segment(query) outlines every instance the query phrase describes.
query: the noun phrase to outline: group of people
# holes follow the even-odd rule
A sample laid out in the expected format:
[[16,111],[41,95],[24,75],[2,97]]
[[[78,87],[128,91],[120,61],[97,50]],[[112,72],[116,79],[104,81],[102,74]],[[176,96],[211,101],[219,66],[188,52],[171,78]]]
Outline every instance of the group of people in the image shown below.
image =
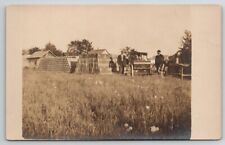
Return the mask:
[[[118,63],[119,69],[119,73],[124,74],[126,70],[126,69],[129,65],[130,62],[129,61],[128,57],[125,53],[121,52],[120,56],[119,54],[117,58],[117,65],[115,62],[114,62],[112,57],[110,57],[109,67],[111,68],[112,72],[117,72],[117,66]],[[160,49],[159,51],[158,49],[157,54],[155,57],[155,65],[156,71],[159,75],[162,72],[166,73],[168,69],[168,59],[165,59],[163,55],[162,56]]]
[[128,57],[125,53],[121,52],[120,56],[119,54],[117,58],[117,62],[119,66],[119,73],[124,74],[125,72],[125,70],[129,63],[129,61]]
[[119,54],[117,58],[117,65],[115,62],[114,62],[112,57],[110,57],[109,67],[111,68],[112,72],[117,72],[117,66],[118,63],[119,69],[119,73],[124,74],[125,72],[125,68],[128,66],[129,62],[128,57],[125,53],[121,52],[120,56]]

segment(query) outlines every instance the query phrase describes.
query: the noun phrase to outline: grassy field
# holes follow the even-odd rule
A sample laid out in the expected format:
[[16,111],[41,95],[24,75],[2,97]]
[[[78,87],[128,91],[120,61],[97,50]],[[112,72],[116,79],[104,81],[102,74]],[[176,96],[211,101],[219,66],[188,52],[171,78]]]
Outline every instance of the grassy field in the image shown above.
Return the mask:
[[149,139],[189,139],[191,134],[191,80],[181,80],[170,76],[163,78],[157,75],[147,76],[136,76],[134,77],[118,75],[82,75],[54,72],[40,72],[32,70],[24,70],[23,75],[23,137],[29,139],[110,139],[114,138],[119,139],[138,139],[136,138]]

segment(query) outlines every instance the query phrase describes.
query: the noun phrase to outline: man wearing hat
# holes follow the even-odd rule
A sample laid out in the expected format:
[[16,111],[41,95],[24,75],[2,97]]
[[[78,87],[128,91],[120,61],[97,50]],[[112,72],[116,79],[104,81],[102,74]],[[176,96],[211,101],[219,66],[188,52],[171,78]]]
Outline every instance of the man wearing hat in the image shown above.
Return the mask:
[[160,50],[157,50],[157,54],[155,58],[155,64],[157,72],[158,73],[159,73],[162,66],[163,66],[164,60],[164,56],[162,55]]
[[124,72],[124,57],[125,59],[124,53],[122,50],[121,53],[117,58],[117,62],[119,66],[119,73],[123,74]]

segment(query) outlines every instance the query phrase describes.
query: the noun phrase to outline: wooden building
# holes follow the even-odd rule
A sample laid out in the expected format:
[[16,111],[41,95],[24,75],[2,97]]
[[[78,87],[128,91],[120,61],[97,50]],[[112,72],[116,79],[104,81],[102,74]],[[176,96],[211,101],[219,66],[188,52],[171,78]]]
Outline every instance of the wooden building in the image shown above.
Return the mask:
[[25,67],[34,68],[38,68],[40,61],[44,58],[52,58],[57,56],[49,50],[47,51],[39,51],[32,53],[34,54],[23,56],[24,61],[23,59],[24,66],[25,65],[27,66]]
[[77,72],[80,73],[90,73],[97,74],[95,73],[104,74],[112,74],[111,69],[112,68],[109,68],[110,57],[111,57],[110,53],[105,49],[99,49],[95,50],[89,51],[87,55],[81,55],[79,58],[78,64],[77,67]]

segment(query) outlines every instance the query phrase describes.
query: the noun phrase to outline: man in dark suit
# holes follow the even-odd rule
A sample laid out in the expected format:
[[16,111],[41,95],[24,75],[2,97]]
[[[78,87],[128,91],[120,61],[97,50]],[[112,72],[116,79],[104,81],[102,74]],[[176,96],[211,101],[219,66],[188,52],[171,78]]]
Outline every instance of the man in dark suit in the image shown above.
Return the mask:
[[160,49],[159,51],[158,49],[157,54],[155,58],[155,64],[157,72],[158,74],[160,71],[162,70],[160,70],[163,65],[164,61],[164,56],[162,55]]
[[120,55],[118,55],[117,60],[117,62],[119,66],[119,73],[123,73],[123,53],[122,51]]

